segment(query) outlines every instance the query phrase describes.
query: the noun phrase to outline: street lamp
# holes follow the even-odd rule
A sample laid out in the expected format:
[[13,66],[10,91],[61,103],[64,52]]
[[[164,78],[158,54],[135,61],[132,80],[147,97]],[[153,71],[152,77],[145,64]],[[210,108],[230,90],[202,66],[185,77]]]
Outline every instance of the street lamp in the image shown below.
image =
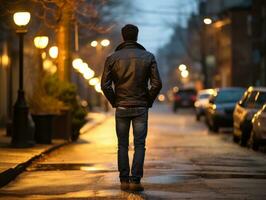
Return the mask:
[[101,41],[101,45],[104,47],[105,47],[109,46],[110,42],[108,39],[104,39]]
[[31,16],[29,12],[16,12],[13,16],[14,23],[19,27],[16,31],[17,35],[18,33],[19,41],[19,86],[17,99],[14,106],[13,123],[13,127],[12,140],[11,142],[13,146],[18,147],[30,147],[34,145],[34,132],[30,125],[29,114],[29,109],[27,103],[25,99],[23,87],[23,60],[24,40],[24,36],[27,32],[26,26],[29,22]]
[[14,13],[13,18],[14,21],[17,26],[21,28],[26,32],[28,31],[26,30],[25,27],[29,22],[31,17],[31,14],[28,12],[24,12],[26,11],[22,12],[18,12]]
[[181,70],[181,75],[183,78],[187,78],[189,76],[189,72],[186,70],[182,71]]
[[184,64],[180,64],[179,66],[179,70],[182,71],[183,71],[187,70],[187,66]]
[[98,42],[94,40],[94,41],[91,42],[91,46],[94,47],[96,47],[98,44]]
[[212,24],[212,19],[207,17],[203,19],[204,24],[208,25]]
[[80,58],[76,58],[72,61],[72,65],[74,69],[78,70],[83,63],[83,60]]
[[49,40],[48,36],[36,36],[34,39],[34,44],[36,48],[41,49],[41,50],[46,48],[48,44]]
[[99,83],[100,82],[99,78],[96,77],[91,79],[90,78],[89,83],[92,87],[93,86]]
[[41,80],[40,80],[42,76],[43,64],[43,60],[42,53],[43,49],[45,49],[47,47],[49,40],[48,36],[45,36],[39,35],[34,38],[34,43],[35,47],[39,50],[39,68],[38,73],[39,71],[38,79],[39,77],[38,84],[40,84]]
[[101,93],[102,93],[101,87],[100,83],[97,83],[94,87],[96,91],[96,92]]
[[88,68],[83,74],[83,75],[86,80],[90,80],[92,78],[94,78],[92,77],[96,74],[95,73],[92,69]]
[[58,47],[56,46],[52,46],[49,50],[49,54],[51,58],[56,59],[58,56]]

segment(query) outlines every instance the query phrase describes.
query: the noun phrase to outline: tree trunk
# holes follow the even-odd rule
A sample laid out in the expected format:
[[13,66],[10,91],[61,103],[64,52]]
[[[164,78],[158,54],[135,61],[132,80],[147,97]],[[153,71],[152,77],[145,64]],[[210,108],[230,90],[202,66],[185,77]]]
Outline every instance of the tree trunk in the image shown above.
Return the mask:
[[60,80],[66,81],[70,81],[70,77],[71,57],[71,53],[70,44],[71,32],[70,25],[71,11],[72,13],[71,7],[68,3],[63,7],[62,12],[62,17],[59,23],[59,24],[57,32],[57,42],[59,51],[58,58],[58,76]]

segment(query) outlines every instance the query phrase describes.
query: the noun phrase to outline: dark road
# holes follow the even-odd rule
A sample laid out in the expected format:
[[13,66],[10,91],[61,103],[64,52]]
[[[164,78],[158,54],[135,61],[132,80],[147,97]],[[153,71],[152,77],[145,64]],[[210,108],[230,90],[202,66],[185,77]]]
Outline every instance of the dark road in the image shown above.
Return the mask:
[[[108,118],[103,124],[82,135],[79,141],[61,148],[53,152],[32,165],[14,181],[0,190],[0,199],[127,199],[227,199],[266,199],[266,158],[265,154],[241,147],[232,142],[230,133],[210,133],[202,122],[196,122],[193,111],[180,110],[176,115],[172,113],[170,107],[163,105],[158,106],[150,111],[149,120],[149,127],[143,184],[145,188],[144,192],[137,194],[120,191],[117,169],[116,150],[116,137],[113,117]],[[133,148],[131,133],[130,154],[131,161]]]

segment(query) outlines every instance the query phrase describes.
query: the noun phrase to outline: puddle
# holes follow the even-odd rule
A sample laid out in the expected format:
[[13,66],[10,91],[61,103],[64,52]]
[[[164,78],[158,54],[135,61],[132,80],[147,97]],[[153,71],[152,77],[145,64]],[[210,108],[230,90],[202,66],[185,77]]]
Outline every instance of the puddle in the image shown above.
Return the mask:
[[185,175],[180,175],[170,176],[166,175],[162,176],[153,176],[145,178],[143,180],[144,183],[159,184],[172,184],[187,181],[185,180],[199,179],[197,178],[212,179],[266,179],[266,174],[249,174],[229,173],[216,173],[218,174],[212,173],[202,173],[198,172],[200,173],[189,173]]
[[93,164],[87,163],[63,163],[65,164],[59,163],[56,163],[52,164],[37,164],[27,168],[27,171],[61,171],[72,170],[76,170],[92,172],[97,173],[112,172],[116,172],[116,170],[109,170],[103,167],[97,166]]
[[246,174],[230,173],[216,173],[218,174],[212,173],[195,173],[194,175],[202,178],[209,179],[266,179],[266,174]]
[[169,176],[165,175],[163,176],[156,176],[148,177],[143,179],[143,182],[147,183],[158,184],[170,184],[175,183],[182,182],[186,180],[193,179],[197,178],[197,177],[193,175],[175,176]]

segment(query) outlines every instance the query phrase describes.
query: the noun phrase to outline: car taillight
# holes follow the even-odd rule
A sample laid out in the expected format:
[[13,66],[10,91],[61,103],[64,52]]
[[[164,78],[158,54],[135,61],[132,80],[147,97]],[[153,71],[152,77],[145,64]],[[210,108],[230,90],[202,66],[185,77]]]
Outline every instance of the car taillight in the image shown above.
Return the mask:
[[181,100],[181,97],[179,95],[175,95],[174,98],[175,101],[177,101]]
[[196,96],[192,96],[189,98],[193,101],[196,101]]

